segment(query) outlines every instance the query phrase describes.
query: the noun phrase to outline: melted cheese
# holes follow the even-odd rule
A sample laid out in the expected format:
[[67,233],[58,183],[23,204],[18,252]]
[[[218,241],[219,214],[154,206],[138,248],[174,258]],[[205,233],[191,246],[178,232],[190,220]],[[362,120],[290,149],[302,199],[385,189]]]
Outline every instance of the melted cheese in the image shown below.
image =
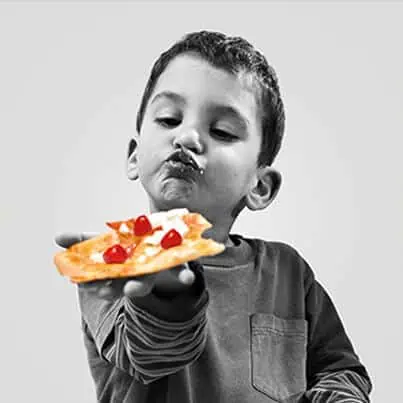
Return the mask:
[[164,233],[165,232],[167,232],[171,229],[175,229],[178,233],[180,233],[182,237],[187,233],[189,229],[188,227],[180,217],[173,217],[175,218],[169,220],[162,224]]
[[99,252],[95,252],[90,255],[90,260],[91,260],[96,263],[105,263],[104,259],[103,258],[103,254]]
[[139,264],[140,263],[144,263],[146,260],[146,256],[142,255],[140,255],[137,260]]
[[144,238],[144,243],[152,245],[160,245],[161,241],[165,235],[169,230],[174,229],[183,237],[187,233],[189,229],[181,217],[188,213],[188,209],[184,208],[182,209],[175,209],[165,212],[160,212],[149,215],[149,219],[153,227],[162,226],[162,230],[155,231],[153,234]]
[[161,249],[160,247],[156,247],[150,246],[151,247],[146,247],[144,250],[144,254],[147,256],[153,256],[157,254],[158,254]]
[[144,243],[154,245],[159,245],[162,239],[165,234],[165,232],[164,230],[161,230],[154,232],[154,234],[153,234],[144,238]]
[[184,215],[189,213],[189,210],[186,208],[177,208],[179,209],[174,209],[167,211],[159,212],[148,215],[148,218],[153,227],[156,227],[161,225],[168,220],[176,217],[180,217]]
[[122,223],[119,228],[119,232],[124,233],[129,233],[131,232],[129,228],[126,223]]

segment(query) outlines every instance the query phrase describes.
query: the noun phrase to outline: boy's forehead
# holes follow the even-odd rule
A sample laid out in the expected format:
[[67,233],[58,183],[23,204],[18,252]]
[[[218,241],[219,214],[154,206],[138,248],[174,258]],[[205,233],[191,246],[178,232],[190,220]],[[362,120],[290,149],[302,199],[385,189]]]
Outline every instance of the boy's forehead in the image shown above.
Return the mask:
[[214,103],[218,104],[234,106],[246,110],[255,115],[257,111],[257,98],[256,87],[253,79],[250,74],[244,72],[236,73],[232,73],[221,68],[216,67],[196,53],[185,53],[177,56],[171,61],[158,79],[151,97],[151,103],[155,99],[159,98],[165,94],[171,94],[170,98],[173,100],[172,94],[177,94],[182,97],[176,97],[178,101],[187,95],[192,95],[197,96],[199,100],[209,100]]

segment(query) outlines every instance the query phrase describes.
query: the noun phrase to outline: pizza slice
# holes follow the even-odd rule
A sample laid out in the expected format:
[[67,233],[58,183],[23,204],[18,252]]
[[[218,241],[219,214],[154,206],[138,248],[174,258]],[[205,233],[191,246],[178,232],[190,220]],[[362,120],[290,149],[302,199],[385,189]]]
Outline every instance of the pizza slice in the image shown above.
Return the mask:
[[147,215],[141,215],[135,218],[123,221],[107,222],[108,226],[112,231],[106,233],[76,244],[67,249],[56,254],[54,260],[59,273],[70,278],[72,282],[77,283],[124,277],[133,277],[158,272],[206,256],[219,254],[225,249],[224,245],[213,240],[202,238],[202,233],[212,226],[200,213],[191,213],[186,209],[175,209],[164,212],[159,212]]

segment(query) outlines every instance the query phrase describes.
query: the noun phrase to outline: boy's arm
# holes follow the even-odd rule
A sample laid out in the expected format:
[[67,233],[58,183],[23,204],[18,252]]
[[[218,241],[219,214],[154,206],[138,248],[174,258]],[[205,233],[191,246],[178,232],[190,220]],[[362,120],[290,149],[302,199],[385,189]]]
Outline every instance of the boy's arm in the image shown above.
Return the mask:
[[196,280],[189,290],[181,293],[172,298],[162,295],[158,295],[154,292],[146,296],[131,298],[125,296],[112,301],[100,298],[95,294],[86,291],[85,287],[79,287],[79,299],[83,320],[94,341],[99,357],[129,374],[144,383],[149,383],[175,372],[197,359],[204,347],[206,335],[206,312],[208,297],[201,266],[195,262],[191,262],[191,266],[196,276]]
[[305,395],[309,402],[315,402],[328,403],[341,401],[351,403],[369,402],[369,394],[372,388],[371,382],[365,367],[361,364],[345,331],[339,316],[329,296],[320,284],[314,281],[309,289],[306,300],[307,319],[309,324],[309,333],[307,367],[308,389]]

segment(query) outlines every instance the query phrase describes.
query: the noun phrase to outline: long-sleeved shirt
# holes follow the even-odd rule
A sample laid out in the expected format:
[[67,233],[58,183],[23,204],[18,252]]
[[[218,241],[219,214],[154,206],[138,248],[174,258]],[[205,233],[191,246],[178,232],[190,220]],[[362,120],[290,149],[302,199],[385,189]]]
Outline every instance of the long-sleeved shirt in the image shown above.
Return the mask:
[[245,238],[238,235],[230,235],[236,246],[228,248],[218,256],[203,258],[191,265],[196,274],[196,286],[189,292],[170,299],[157,295],[131,299],[122,297],[114,301],[106,301],[79,289],[79,295],[85,344],[99,402],[144,403],[148,402],[191,403],[213,402],[228,403],[254,402],[258,403],[281,402],[369,402],[371,383],[368,374],[355,352],[330,297],[318,282],[306,261],[291,247],[285,244]]

